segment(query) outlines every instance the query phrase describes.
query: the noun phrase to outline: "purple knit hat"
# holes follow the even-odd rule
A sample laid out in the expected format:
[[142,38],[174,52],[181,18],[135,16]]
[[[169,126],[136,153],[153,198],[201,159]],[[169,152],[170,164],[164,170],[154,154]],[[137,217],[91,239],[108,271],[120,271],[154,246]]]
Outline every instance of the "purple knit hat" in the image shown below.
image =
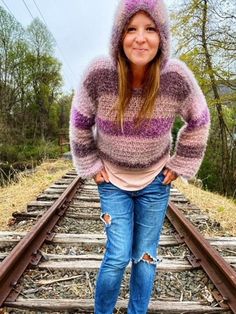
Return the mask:
[[121,43],[121,37],[123,29],[130,19],[134,14],[141,10],[147,12],[153,19],[160,34],[161,44],[160,42],[161,56],[161,68],[163,68],[169,58],[170,52],[170,41],[169,18],[168,13],[165,4],[163,0],[121,0],[118,6],[115,16],[112,32],[111,40],[110,53],[112,57],[114,63],[117,64],[118,51],[120,47]]

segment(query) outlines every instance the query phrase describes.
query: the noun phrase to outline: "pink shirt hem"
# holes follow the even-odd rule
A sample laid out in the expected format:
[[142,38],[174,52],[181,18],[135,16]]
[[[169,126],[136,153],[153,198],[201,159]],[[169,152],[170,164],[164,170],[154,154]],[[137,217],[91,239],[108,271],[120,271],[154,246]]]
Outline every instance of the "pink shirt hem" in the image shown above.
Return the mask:
[[110,182],[121,189],[130,191],[134,191],[142,189],[152,182],[154,179],[160,172],[163,168],[171,156],[165,156],[157,163],[147,168],[143,169],[136,169],[132,170],[125,168],[116,166],[113,164],[105,160],[103,160],[104,167],[107,172]]

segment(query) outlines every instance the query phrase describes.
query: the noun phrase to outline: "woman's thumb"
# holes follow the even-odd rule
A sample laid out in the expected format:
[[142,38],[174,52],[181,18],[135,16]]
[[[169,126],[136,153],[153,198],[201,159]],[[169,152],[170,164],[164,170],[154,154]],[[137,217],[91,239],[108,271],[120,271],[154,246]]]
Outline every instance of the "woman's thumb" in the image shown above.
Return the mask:
[[109,182],[109,178],[107,173],[105,169],[101,171],[101,173],[104,179],[107,183]]

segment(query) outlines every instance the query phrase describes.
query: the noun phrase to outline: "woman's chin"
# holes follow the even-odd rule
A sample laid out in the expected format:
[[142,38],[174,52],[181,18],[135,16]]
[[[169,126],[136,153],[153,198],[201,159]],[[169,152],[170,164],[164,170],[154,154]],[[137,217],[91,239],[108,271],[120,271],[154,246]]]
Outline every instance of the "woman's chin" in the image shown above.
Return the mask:
[[146,67],[147,65],[150,61],[142,60],[132,60],[132,62],[131,62],[134,67],[143,68],[141,67]]

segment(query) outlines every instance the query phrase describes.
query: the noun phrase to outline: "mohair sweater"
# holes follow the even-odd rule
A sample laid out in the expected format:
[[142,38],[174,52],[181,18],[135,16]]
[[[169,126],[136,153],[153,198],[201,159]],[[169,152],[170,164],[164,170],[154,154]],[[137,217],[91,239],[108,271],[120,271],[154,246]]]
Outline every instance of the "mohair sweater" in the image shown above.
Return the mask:
[[[110,52],[111,57],[106,57],[97,59],[91,63],[86,72],[79,88],[73,97],[70,120],[70,142],[73,162],[79,176],[83,178],[91,178],[103,168],[102,160],[107,160],[115,165],[129,169],[144,169],[156,163],[165,156],[170,154],[172,143],[171,131],[176,117],[179,116],[186,122],[177,135],[177,141],[174,153],[168,160],[165,166],[187,179],[193,177],[197,172],[201,164],[206,147],[210,123],[209,111],[203,94],[192,72],[182,61],[169,57],[170,47],[169,21],[166,9],[162,0],[125,0],[120,2],[116,14],[112,34]],[[117,53],[121,43],[122,30],[133,14],[142,9],[149,14],[154,21],[160,34],[161,44],[161,69],[160,88],[158,93],[152,118],[144,120],[140,129],[134,128],[134,120],[142,106],[142,89],[133,89],[131,99],[125,113],[124,132],[115,124],[115,104],[118,98],[118,86]],[[93,131],[96,125],[96,132]]]

